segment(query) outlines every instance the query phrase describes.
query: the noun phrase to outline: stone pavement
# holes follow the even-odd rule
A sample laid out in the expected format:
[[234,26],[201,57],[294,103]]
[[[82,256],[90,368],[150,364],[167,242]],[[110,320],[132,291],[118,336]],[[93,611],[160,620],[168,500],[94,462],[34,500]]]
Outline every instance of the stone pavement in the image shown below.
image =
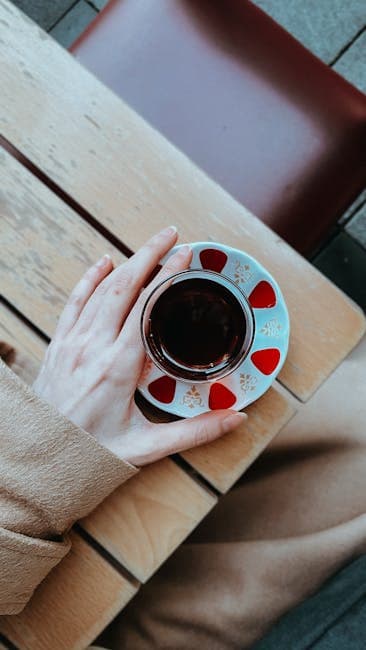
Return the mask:
[[[256,4],[264,10],[315,54],[366,94],[366,0],[275,0],[256,0]],[[331,238],[311,261],[366,310],[366,189],[343,216]],[[108,0],[13,0],[13,2],[53,36],[63,47],[68,47],[95,17],[100,10],[107,4]]]

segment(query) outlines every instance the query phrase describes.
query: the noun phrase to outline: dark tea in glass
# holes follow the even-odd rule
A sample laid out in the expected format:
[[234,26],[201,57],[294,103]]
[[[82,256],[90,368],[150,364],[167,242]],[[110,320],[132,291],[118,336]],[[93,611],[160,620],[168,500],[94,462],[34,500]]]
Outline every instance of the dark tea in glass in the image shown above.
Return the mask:
[[212,271],[188,270],[172,276],[159,285],[148,298],[142,314],[142,336],[147,352],[157,366],[167,374],[176,378],[191,381],[206,381],[221,378],[234,370],[244,359],[252,343],[254,332],[254,322],[251,308],[244,294],[235,283],[221,274]]

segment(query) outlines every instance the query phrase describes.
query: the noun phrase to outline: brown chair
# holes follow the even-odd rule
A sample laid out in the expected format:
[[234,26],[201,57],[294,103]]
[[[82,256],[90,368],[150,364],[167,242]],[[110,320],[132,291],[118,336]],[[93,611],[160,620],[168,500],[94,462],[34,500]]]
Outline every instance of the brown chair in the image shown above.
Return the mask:
[[314,56],[267,15],[248,0],[112,0],[71,49],[79,60],[241,202],[300,251],[306,253],[313,250],[366,184],[366,97]]

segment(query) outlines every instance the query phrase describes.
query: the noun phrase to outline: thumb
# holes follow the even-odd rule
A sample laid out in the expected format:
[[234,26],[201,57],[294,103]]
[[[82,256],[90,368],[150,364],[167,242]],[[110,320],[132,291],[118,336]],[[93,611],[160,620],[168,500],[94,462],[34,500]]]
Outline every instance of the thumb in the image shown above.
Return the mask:
[[218,410],[200,415],[193,418],[188,418],[172,423],[153,425],[154,432],[156,459],[194,447],[209,443],[236,428],[247,420],[247,416],[245,413],[227,410]]

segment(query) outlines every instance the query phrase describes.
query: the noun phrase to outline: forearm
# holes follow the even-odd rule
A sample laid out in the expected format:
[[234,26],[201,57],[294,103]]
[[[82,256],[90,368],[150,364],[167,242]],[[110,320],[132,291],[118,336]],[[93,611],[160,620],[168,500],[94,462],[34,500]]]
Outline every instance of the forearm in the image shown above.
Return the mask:
[[69,542],[62,537],[76,520],[87,515],[112,491],[136,472],[136,468],[122,461],[98,444],[94,438],[59,414],[55,409],[39,399],[0,360],[0,433],[1,437],[0,470],[0,614],[14,613],[22,609],[35,588],[48,572],[69,551]]

